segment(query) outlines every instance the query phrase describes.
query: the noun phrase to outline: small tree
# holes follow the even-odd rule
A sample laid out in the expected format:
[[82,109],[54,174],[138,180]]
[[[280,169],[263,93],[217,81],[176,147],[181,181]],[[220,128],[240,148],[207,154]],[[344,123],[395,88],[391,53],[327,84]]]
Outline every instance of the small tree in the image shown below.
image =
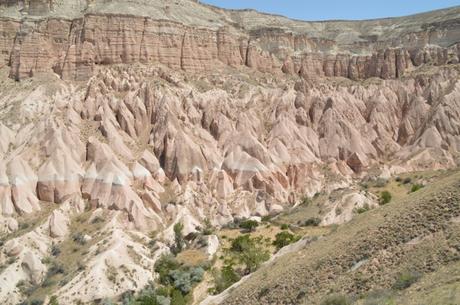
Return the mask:
[[175,245],[173,249],[173,253],[177,254],[181,252],[184,248],[185,247],[185,243],[183,234],[183,230],[184,226],[182,223],[178,222],[173,226],[175,237]]
[[173,255],[162,255],[155,264],[155,268],[154,266],[155,272],[159,273],[159,280],[161,284],[166,285],[170,285],[172,282],[169,275],[170,271],[173,270],[180,268],[180,264]]
[[174,289],[171,294],[171,305],[186,305],[187,303],[187,301],[183,294],[179,291],[180,290]]
[[232,265],[226,265],[222,267],[222,269],[214,277],[214,291],[218,293],[222,292],[223,291],[241,279],[241,277],[234,269]]
[[243,252],[239,254],[239,258],[242,263],[245,264],[246,268],[246,274],[252,273],[253,272],[257,270],[263,262],[267,261],[270,257],[269,253],[268,251],[258,247],[254,246],[252,246]]
[[203,235],[210,235],[214,234],[215,229],[212,225],[210,220],[207,217],[204,221],[204,227],[202,231]]
[[236,252],[243,252],[252,247],[255,246],[253,241],[247,233],[246,235],[242,235],[237,237],[237,238],[232,241],[230,250]]
[[295,236],[287,231],[283,231],[277,234],[276,235],[275,240],[273,243],[274,247],[275,245],[278,251],[280,249],[299,240],[301,238],[297,236]]
[[258,227],[259,223],[257,221],[253,220],[246,220],[242,222],[241,221],[240,226],[239,224],[240,228],[244,229],[249,232],[252,232]]

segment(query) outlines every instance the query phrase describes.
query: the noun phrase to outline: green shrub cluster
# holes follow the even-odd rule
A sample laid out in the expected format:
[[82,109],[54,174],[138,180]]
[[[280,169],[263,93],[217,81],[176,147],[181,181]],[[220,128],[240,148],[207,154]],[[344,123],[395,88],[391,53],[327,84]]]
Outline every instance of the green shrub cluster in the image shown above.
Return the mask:
[[259,245],[264,241],[263,237],[251,238],[249,234],[245,234],[237,237],[231,241],[230,248],[226,250],[228,253],[230,258],[230,262],[227,261],[224,266],[219,270],[213,270],[214,282],[214,287],[209,291],[212,293],[219,293],[229,287],[234,283],[240,280],[241,276],[254,272],[259,268],[263,262],[267,261],[270,257],[270,253]]
[[413,186],[412,184],[411,191],[412,193],[417,191],[423,188],[424,186],[421,184],[414,184]]
[[308,226],[319,226],[321,222],[321,219],[317,217],[312,217],[302,222],[301,220],[299,223],[299,225],[307,227]]
[[420,279],[421,275],[419,272],[413,271],[409,271],[399,274],[394,284],[393,285],[393,289],[399,290],[403,290],[410,287],[411,285],[415,283]]
[[224,265],[220,271],[216,269],[213,273],[214,279],[214,288],[209,292],[216,294],[220,293],[241,279],[241,275],[234,269],[233,265],[230,264]]
[[259,225],[259,223],[257,221],[253,220],[245,220],[241,222],[240,221],[239,226],[240,228],[245,230],[249,232],[253,232]]
[[205,271],[204,267],[198,266],[185,266],[179,263],[173,255],[162,255],[155,265],[155,270],[159,275],[159,281],[160,287],[156,289],[152,287],[147,287],[138,297],[134,299],[135,303],[127,303],[130,305],[145,305],[149,304],[158,305],[175,305],[186,304],[189,298],[189,294],[192,290],[193,286],[202,281]]
[[370,208],[369,204],[365,203],[367,204],[365,204],[361,207],[355,208],[354,211],[355,212],[359,214],[365,213],[366,212],[370,210]]
[[392,194],[388,191],[382,191],[380,195],[380,202],[379,200],[380,205],[383,205],[389,203],[392,199]]
[[347,296],[343,295],[338,294],[334,295],[331,295],[325,298],[321,303],[321,305],[351,305],[352,303],[350,299]]
[[275,235],[275,240],[273,243],[273,244],[278,250],[288,245],[298,241],[299,239],[300,241],[300,236],[296,236],[292,234],[287,231],[283,231]]

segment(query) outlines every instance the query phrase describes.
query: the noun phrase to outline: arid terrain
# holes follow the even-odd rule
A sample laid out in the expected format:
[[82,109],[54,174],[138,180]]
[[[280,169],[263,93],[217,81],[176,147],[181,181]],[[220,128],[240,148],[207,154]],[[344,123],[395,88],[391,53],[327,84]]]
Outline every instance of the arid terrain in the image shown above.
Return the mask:
[[0,300],[4,305],[77,304],[170,305],[194,304],[449,305],[460,305],[460,174],[458,170],[460,146],[460,6],[406,17],[375,20],[305,22],[248,10],[226,10],[189,0],[0,0]]

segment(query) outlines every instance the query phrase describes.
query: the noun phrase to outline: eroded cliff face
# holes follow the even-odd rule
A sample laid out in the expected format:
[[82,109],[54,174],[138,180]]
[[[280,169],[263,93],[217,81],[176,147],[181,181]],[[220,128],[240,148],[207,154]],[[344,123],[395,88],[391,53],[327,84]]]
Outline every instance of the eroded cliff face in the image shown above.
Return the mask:
[[[349,41],[334,33],[341,26],[341,22],[310,24],[302,22],[286,27],[254,23],[235,25],[235,19],[244,17],[226,16],[225,22],[217,26],[194,26],[194,20],[183,22],[169,18],[171,7],[165,3],[162,7],[164,15],[154,16],[140,16],[118,13],[122,8],[105,13],[93,7],[95,3],[86,3],[78,18],[65,18],[57,14],[49,14],[54,10],[60,12],[59,4],[31,2],[25,5],[29,12],[19,19],[1,19],[3,36],[0,45],[4,62],[10,66],[10,77],[18,79],[29,77],[38,72],[55,72],[64,79],[73,80],[89,79],[98,65],[142,63],[157,63],[190,72],[210,71],[222,66],[246,66],[262,72],[295,74],[307,78],[327,76],[360,79],[379,77],[386,79],[396,78],[415,67],[425,64],[441,65],[459,62],[458,39],[460,35],[459,10],[454,8],[439,21],[425,20],[423,15],[412,18],[410,25],[398,24],[398,18],[393,23],[401,28],[396,30],[397,34],[389,34],[381,30],[377,34],[365,36],[367,32],[376,32],[378,21],[365,21],[350,25],[359,37],[350,37]],[[307,27],[324,27],[323,34],[319,35]],[[388,21],[381,21],[386,32],[390,26]],[[42,11],[32,9],[33,5],[47,7]],[[215,13],[225,16],[226,12],[212,8]],[[200,5],[186,1],[175,5]],[[21,6],[9,3],[13,8]]]

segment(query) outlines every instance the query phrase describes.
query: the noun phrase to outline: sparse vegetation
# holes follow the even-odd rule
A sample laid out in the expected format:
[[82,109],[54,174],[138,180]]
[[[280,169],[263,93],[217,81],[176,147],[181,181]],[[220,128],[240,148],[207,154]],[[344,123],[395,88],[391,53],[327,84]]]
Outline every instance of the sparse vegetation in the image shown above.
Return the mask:
[[354,212],[358,214],[361,214],[366,212],[370,210],[370,208],[369,203],[368,205],[367,203],[362,206],[354,209]]
[[243,252],[251,247],[255,246],[254,245],[254,243],[250,236],[247,233],[246,235],[242,235],[233,240],[231,244],[231,251],[238,252]]
[[278,250],[288,245],[298,241],[301,237],[300,236],[296,236],[292,234],[287,231],[283,231],[277,234],[276,235],[275,240],[273,243],[273,244]]
[[[301,205],[306,206],[310,205],[312,201],[311,202],[311,198],[307,196],[305,196],[301,198],[300,203]],[[316,194],[315,195],[316,197]],[[318,195],[319,197],[319,194]]]
[[394,292],[390,290],[376,290],[370,292],[365,295],[364,300],[364,304],[362,305],[395,305],[394,301],[393,303],[393,298]]
[[176,223],[173,228],[174,229],[175,239],[175,245],[171,248],[172,253],[177,254],[183,250],[185,246],[185,242],[183,234],[183,230],[184,226],[182,223]]
[[86,243],[86,241],[84,235],[80,232],[78,232],[72,235],[72,237],[73,241],[78,244],[81,245],[85,245]]
[[280,226],[281,230],[288,230],[289,229],[289,225],[287,224],[283,224]]
[[251,238],[249,234],[244,234],[246,235],[241,235],[231,241],[230,247],[227,251],[230,258],[230,261],[234,261],[238,263],[238,265],[242,267],[241,274],[248,274],[253,272],[259,268],[262,263],[269,259],[270,255],[268,251],[261,246],[264,241],[263,237]]
[[423,188],[424,186],[421,184],[414,184],[413,186],[412,184],[411,190],[410,192],[412,193],[417,191]]
[[382,191],[380,195],[379,205],[384,205],[390,202],[391,202],[392,198],[392,194],[388,191]]
[[321,305],[351,305],[352,303],[350,299],[346,296],[345,295],[335,294],[337,295],[332,295],[325,298],[321,303]]
[[342,214],[343,212],[342,208],[338,207],[335,209],[335,213],[337,217],[338,216]]
[[410,287],[411,285],[415,283],[420,279],[421,275],[419,272],[414,271],[410,271],[399,274],[393,286],[393,289],[399,290],[403,290]]
[[402,182],[403,184],[407,184],[411,183],[412,179],[409,177],[405,177],[407,178],[404,178]]
[[173,255],[163,255],[157,262],[155,265],[155,270],[159,275],[159,282],[162,286],[155,290],[152,286],[137,297],[137,303],[131,303],[134,304],[170,304],[186,304],[188,296],[194,285],[202,281],[205,271],[203,267],[199,266],[187,266],[180,264],[178,260]]
[[241,276],[237,273],[233,267],[234,266],[230,264],[222,267],[220,271],[216,269],[213,271],[214,281],[214,288],[210,290],[213,293],[219,293],[223,291],[241,279]]
[[58,257],[61,252],[60,248],[57,245],[53,244],[51,248],[51,255],[56,257],[57,255]]
[[56,296],[51,296],[50,298],[49,305],[59,305],[58,301]]
[[383,178],[378,178],[375,183],[375,187],[379,188],[383,188],[384,187],[388,184],[388,180]]
[[300,223],[301,226],[306,226],[304,227],[311,226],[319,226],[320,222],[321,224],[321,219],[317,217],[311,217],[305,221]]
[[204,226],[202,231],[203,235],[210,235],[214,234],[215,230],[215,229],[212,225],[210,220],[207,217],[204,221]]
[[248,232],[253,232],[259,225],[259,223],[255,220],[243,220],[239,225],[240,228],[246,230]]

